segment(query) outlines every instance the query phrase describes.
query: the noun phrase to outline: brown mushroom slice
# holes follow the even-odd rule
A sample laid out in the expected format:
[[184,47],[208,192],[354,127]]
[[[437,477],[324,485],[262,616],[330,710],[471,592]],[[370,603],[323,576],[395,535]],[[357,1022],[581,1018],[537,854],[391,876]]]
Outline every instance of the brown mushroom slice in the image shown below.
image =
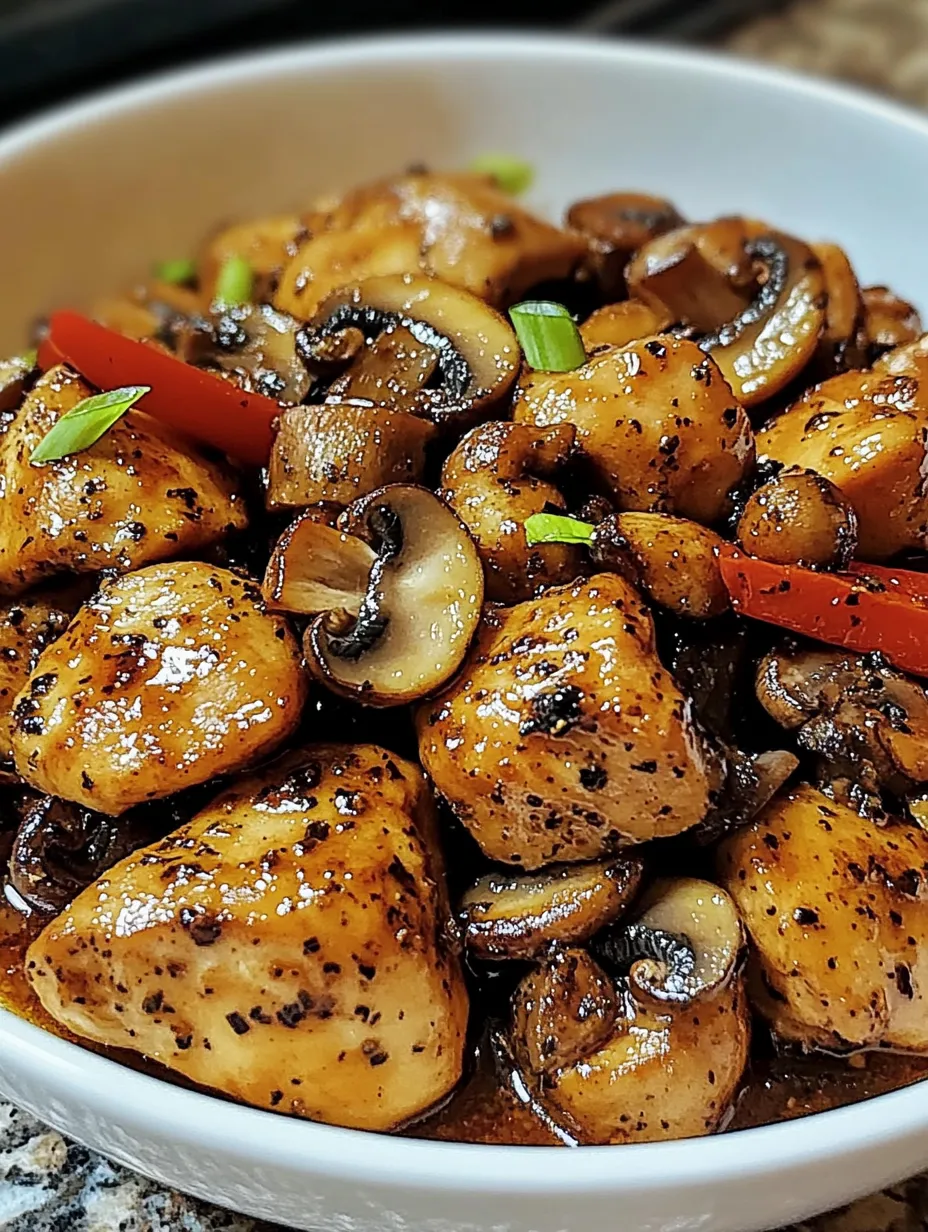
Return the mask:
[[387,328],[366,347],[362,348],[349,369],[330,386],[329,397],[337,396],[346,400],[363,399],[414,411],[418,392],[428,383],[437,367],[438,356],[434,348],[415,338],[407,327],[397,324]]
[[347,509],[344,522],[348,537],[370,542],[375,554],[356,616],[346,604],[334,604],[315,619],[303,637],[309,669],[332,690],[373,706],[395,706],[423,697],[445,684],[460,666],[479,621],[483,598],[483,572],[475,544],[452,510],[430,491],[411,485],[390,485],[371,494]]
[[824,325],[819,344],[819,376],[830,376],[837,372],[864,366],[866,356],[865,335],[863,331],[864,306],[860,288],[853,268],[844,250],[834,243],[819,243],[810,245],[812,251],[821,264],[827,296]]
[[552,951],[542,966],[525,977],[513,995],[512,1047],[517,1060],[532,1074],[543,1075],[573,1065],[602,1046],[612,1034],[619,1011],[619,1002],[611,979],[584,949],[557,949]]
[[[586,238],[589,250],[588,264],[605,296],[622,295],[625,291],[624,269],[629,258],[647,242],[683,224],[684,220],[672,203],[662,198],[639,192],[618,192],[580,201],[570,207],[566,216],[566,225]],[[655,327],[643,333],[659,332]]]
[[[733,285],[732,272],[733,262],[729,254],[731,243],[726,233],[726,243],[708,244],[702,241],[708,226],[687,226],[665,234],[643,247],[630,262],[626,270],[629,293],[645,302],[657,312],[668,313],[674,320],[687,322],[702,331],[714,331],[724,322],[737,318],[751,302],[743,288]],[[743,244],[743,232],[738,225],[737,237]],[[735,225],[734,221],[722,220],[727,227]],[[720,250],[726,255],[722,258],[718,255]]]
[[668,514],[630,511],[607,516],[594,530],[591,542],[591,553],[595,564],[621,571],[652,600],[681,616],[705,620],[729,609],[730,600],[719,569],[719,552],[723,541],[715,532],[693,521]]
[[813,470],[795,467],[783,470],[773,479],[759,488],[748,500],[737,526],[737,538],[745,551],[756,557],[782,564],[797,564],[811,568],[846,568],[854,554],[858,539],[858,521],[856,512],[833,483]]
[[750,304],[725,324],[701,340],[700,347],[711,354],[741,402],[749,408],[769,398],[798,376],[814,354],[825,324],[825,280],[821,264],[810,247],[795,238],[778,232],[752,236],[745,244],[745,252],[764,269],[765,279]]
[[300,352],[310,360],[326,339],[351,328],[361,331],[369,347],[385,332],[401,327],[419,343],[435,351],[438,381],[416,389],[414,397],[404,397],[404,407],[440,425],[449,425],[461,430],[487,417],[513,386],[521,364],[521,351],[511,326],[494,309],[469,292],[434,279],[407,275],[370,278],[328,296],[299,335]]
[[862,291],[864,329],[873,359],[894,348],[907,345],[917,340],[922,335],[922,323],[918,312],[915,307],[884,286],[867,287]]
[[629,858],[561,866],[551,866],[534,875],[495,871],[480,878],[462,897],[459,914],[467,947],[478,957],[489,960],[534,958],[543,953],[552,942],[575,944],[583,942],[619,916],[628,907],[640,884],[643,868],[639,859]]
[[375,551],[363,540],[332,527],[320,519],[316,510],[308,510],[288,527],[276,545],[269,561],[262,586],[262,593],[269,606],[278,610],[308,614],[339,610],[357,616],[366,593],[371,572],[377,560]]
[[608,304],[594,311],[580,327],[581,338],[588,353],[603,347],[622,347],[643,338],[663,332],[673,323],[669,313],[636,299],[630,299],[613,304]]
[[426,448],[437,433],[435,427],[425,420],[382,406],[330,403],[320,406],[302,406],[283,411],[269,462],[267,500],[270,509],[298,508],[325,501],[346,504],[388,483],[419,481],[425,466]]
[[193,336],[186,340],[186,353],[183,339],[179,339],[178,351],[188,362],[209,364],[237,378],[248,391],[261,393],[276,400],[297,404],[309,393],[313,378],[296,347],[296,336],[300,325],[294,319],[266,304],[247,304],[226,309],[206,329],[203,322],[194,322],[190,328]]
[[726,985],[736,970],[746,941],[739,913],[731,897],[716,884],[693,878],[674,878],[655,881],[644,901],[644,909],[635,921],[610,928],[596,940],[595,950],[610,970],[628,973],[629,985],[636,999],[651,1002],[686,1004],[707,998]]

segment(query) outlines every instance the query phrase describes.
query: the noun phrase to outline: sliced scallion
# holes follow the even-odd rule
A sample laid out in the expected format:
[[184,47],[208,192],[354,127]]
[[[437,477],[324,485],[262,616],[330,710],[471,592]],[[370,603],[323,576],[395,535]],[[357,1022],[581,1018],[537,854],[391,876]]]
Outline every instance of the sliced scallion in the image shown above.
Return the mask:
[[535,173],[532,164],[512,156],[496,152],[489,152],[475,158],[469,167],[474,173],[490,175],[494,178],[499,188],[510,195],[519,195],[527,190],[533,182]]
[[592,524],[568,516],[545,513],[530,515],[524,523],[526,541],[529,547],[545,543],[580,544],[590,544],[594,528]]
[[29,462],[40,463],[54,461],[87,449],[103,436],[141,397],[150,392],[150,386],[129,386],[94,395],[82,400],[61,416],[32,452]]
[[563,372],[579,368],[586,360],[585,349],[578,328],[565,306],[551,301],[526,301],[511,308],[509,314],[526,360],[530,367],[540,371]]
[[156,264],[153,271],[156,278],[163,282],[175,285],[185,285],[195,283],[197,276],[197,270],[196,263],[191,259],[179,258],[164,261]]
[[244,257],[234,255],[227,258],[221,267],[217,278],[214,299],[219,306],[229,307],[246,304],[251,301],[254,287],[254,274],[251,265]]

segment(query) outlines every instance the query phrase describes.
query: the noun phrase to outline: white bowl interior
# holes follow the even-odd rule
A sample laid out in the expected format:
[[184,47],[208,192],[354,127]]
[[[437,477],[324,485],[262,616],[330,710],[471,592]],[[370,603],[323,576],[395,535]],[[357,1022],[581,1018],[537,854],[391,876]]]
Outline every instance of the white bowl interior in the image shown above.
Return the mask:
[[[541,39],[460,37],[308,48],[224,64],[146,84],[51,116],[0,140],[0,271],[0,352],[20,346],[30,318],[60,304],[78,303],[144,273],[154,258],[187,255],[219,221],[301,206],[314,194],[420,161],[452,168],[491,148],[527,157],[539,170],[532,201],[554,217],[575,197],[625,185],[668,194],[691,217],[742,210],[808,237],[831,238],[846,246],[865,280],[887,282],[917,302],[928,284],[928,250],[922,241],[928,169],[928,124],[891,106],[780,74],[682,52]],[[782,1223],[873,1189],[928,1162],[928,1101],[918,1088],[807,1121],[714,1140],[576,1152],[465,1147],[361,1136],[242,1109],[133,1074],[42,1034],[0,1011],[0,1089],[81,1139],[170,1183],[294,1227],[361,1232],[562,1232],[569,1228],[741,1232]]]

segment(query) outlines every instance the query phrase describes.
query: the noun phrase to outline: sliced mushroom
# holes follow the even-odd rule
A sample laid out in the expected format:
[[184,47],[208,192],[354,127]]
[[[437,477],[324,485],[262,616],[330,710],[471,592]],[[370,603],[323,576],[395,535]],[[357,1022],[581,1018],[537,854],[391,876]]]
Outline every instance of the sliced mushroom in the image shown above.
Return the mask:
[[670,314],[634,298],[601,307],[593,312],[580,327],[580,333],[587,352],[591,353],[604,347],[621,347],[646,337],[663,332],[673,323]]
[[546,428],[497,420],[472,429],[446,459],[442,472],[442,495],[466,525],[477,544],[486,572],[486,599],[509,604],[527,600],[544,587],[570,581],[582,572],[583,554],[579,548],[561,544],[528,546],[523,524],[530,515],[566,507],[556,482],[573,455],[576,431],[569,423]]
[[438,354],[434,347],[416,338],[406,326],[395,323],[386,327],[369,345],[360,349],[347,371],[333,382],[329,389],[329,398],[338,396],[347,400],[362,399],[416,412],[419,392],[428,385],[438,367]]
[[297,508],[325,501],[346,504],[388,483],[420,481],[425,466],[426,448],[437,433],[433,425],[415,416],[381,406],[331,403],[321,406],[295,407],[282,413],[269,464],[267,502],[271,509]]
[[767,655],[758,667],[756,686],[759,701],[770,716],[784,728],[796,731],[798,746],[818,755],[819,777],[837,797],[852,799],[855,806],[866,808],[868,793],[877,803],[881,787],[901,797],[912,793],[915,784],[928,782],[928,696],[920,684],[892,668],[879,654],[857,655],[836,650],[797,647],[789,644]]
[[514,994],[512,1041],[515,1057],[532,1075],[543,1075],[573,1065],[606,1043],[613,1031],[619,1008],[615,989],[610,978],[585,950],[556,947],[542,966],[525,977]]
[[795,467],[782,470],[770,481],[759,488],[748,500],[738,524],[737,537],[744,549],[753,556],[783,564],[797,564],[812,568],[846,568],[855,553],[858,536],[858,518],[853,508],[833,483],[813,470]]
[[663,513],[626,512],[608,516],[594,530],[591,542],[591,555],[596,565],[621,571],[655,602],[681,616],[705,620],[726,611],[730,606],[728,593],[719,570],[718,551],[723,541],[715,532],[693,521]]
[[751,301],[747,289],[753,277],[750,260],[746,258],[744,229],[740,219],[722,219],[712,223],[682,227],[664,234],[642,247],[626,268],[626,278],[630,295],[638,297],[658,312],[663,311],[674,320],[687,323],[704,332],[709,332],[743,312]]
[[701,848],[711,845],[749,823],[789,780],[799,766],[799,760],[792,752],[782,749],[774,749],[759,753],[746,753],[736,748],[729,748],[726,755],[727,775],[715,806],[690,836]]
[[609,970],[618,975],[627,973],[633,996],[645,1002],[687,1004],[710,997],[729,982],[738,965],[746,942],[740,916],[730,896],[715,884],[690,877],[655,881],[643,902],[644,909],[635,921],[610,927],[594,941],[594,950]]
[[[589,253],[587,264],[594,275],[605,297],[617,298],[625,294],[625,266],[632,254],[652,239],[682,225],[684,220],[675,207],[667,200],[640,192],[619,192],[580,201],[570,207],[566,216],[567,226],[580,233],[587,241]],[[644,333],[658,332],[655,328]]]
[[478,957],[490,960],[507,959],[531,959],[543,953],[551,943],[579,944],[616,919],[627,907],[637,891],[643,871],[641,862],[632,856],[621,859],[563,866],[550,866],[537,874],[489,873],[482,877],[462,898],[459,914],[468,948]]
[[275,547],[268,565],[262,588],[263,595],[269,606],[277,610],[309,614],[341,610],[357,617],[363,602],[371,572],[377,560],[377,554],[364,540],[340,531],[320,520],[315,510],[306,510],[283,534]]
[[178,354],[188,362],[213,367],[233,377],[249,392],[257,392],[280,401],[295,404],[301,402],[309,392],[314,380],[296,347],[297,321],[267,304],[247,304],[228,308],[213,318],[193,318],[173,331],[173,344]]
[[864,302],[854,270],[844,250],[833,243],[819,243],[809,246],[821,264],[827,296],[824,327],[821,334],[816,362],[816,374],[820,380],[843,370],[864,367],[866,359],[866,332],[864,326]]
[[862,295],[863,302],[864,330],[870,349],[871,362],[887,351],[916,341],[922,333],[922,323],[918,312],[914,306],[895,294],[888,287],[877,286],[864,289]]
[[809,246],[792,237],[776,231],[748,238],[744,251],[763,268],[765,278],[749,305],[699,342],[702,349],[712,354],[735,393],[747,407],[765,401],[798,376],[814,354],[825,325],[825,279],[820,262]]
[[461,664],[480,618],[483,596],[483,572],[475,544],[450,508],[429,490],[411,485],[388,485],[352,504],[343,517],[344,535],[306,516],[297,521],[276,549],[263,585],[270,603],[317,617],[304,634],[304,648],[309,668],[333,691],[375,706],[396,706],[428,695],[450,679]]
[[[410,387],[403,386],[403,408],[459,431],[486,418],[509,391],[518,373],[522,353],[510,325],[483,301],[468,292],[434,279],[408,275],[371,278],[343,289],[328,297],[297,337],[300,352],[310,364],[328,339],[336,338],[347,330],[359,330],[370,348],[384,333],[401,329],[418,343],[434,352],[437,380],[422,383],[422,357],[417,353]],[[390,381],[380,372],[382,401],[391,403]],[[339,389],[350,388],[354,378],[351,370],[339,381]],[[359,350],[356,362],[362,361],[365,352]],[[400,376],[410,368],[400,365]]]

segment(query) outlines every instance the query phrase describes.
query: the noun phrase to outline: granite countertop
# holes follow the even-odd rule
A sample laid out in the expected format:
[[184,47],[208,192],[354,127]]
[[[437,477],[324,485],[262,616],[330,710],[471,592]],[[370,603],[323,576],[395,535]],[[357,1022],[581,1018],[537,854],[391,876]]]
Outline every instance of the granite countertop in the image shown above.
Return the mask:
[[[0,1102],[0,1228],[5,1232],[276,1232],[270,1224],[237,1216],[163,1189],[69,1142],[28,1115]],[[928,0],[796,0],[779,11],[747,24],[727,38],[725,45],[740,54],[770,60],[805,71],[847,79],[928,107]],[[789,1232],[924,1232],[928,1227],[928,1175],[793,1229]]]

